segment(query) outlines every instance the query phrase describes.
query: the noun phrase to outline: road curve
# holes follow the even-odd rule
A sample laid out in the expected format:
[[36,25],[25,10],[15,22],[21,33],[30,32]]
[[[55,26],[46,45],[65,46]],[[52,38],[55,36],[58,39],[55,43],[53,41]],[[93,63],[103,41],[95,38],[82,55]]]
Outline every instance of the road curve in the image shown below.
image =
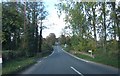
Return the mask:
[[79,60],[63,51],[62,48],[58,45],[56,46],[54,46],[54,50],[53,50],[52,54],[47,57],[45,57],[41,59],[38,60],[36,64],[35,64],[29,68],[23,71],[21,74],[77,74],[81,76],[84,76],[88,74],[103,74],[107,75],[107,74],[115,76],[115,74],[118,74],[118,69],[112,68],[108,66],[102,65],[100,65],[96,63],[92,63],[88,61],[80,60],[79,58]]

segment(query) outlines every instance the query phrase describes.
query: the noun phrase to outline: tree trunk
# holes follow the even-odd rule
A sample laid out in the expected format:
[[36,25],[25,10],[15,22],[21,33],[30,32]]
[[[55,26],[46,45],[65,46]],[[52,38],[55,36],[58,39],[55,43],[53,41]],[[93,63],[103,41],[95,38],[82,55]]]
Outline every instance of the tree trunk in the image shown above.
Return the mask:
[[35,32],[36,35],[35,40],[36,46],[35,44],[36,48],[35,48],[38,53],[38,26],[39,25],[35,24],[36,28],[35,26],[36,30],[36,34]]
[[94,36],[95,42],[97,40],[96,37],[96,31],[95,20],[96,22],[95,15],[95,7],[94,9],[92,5],[93,17],[93,26],[94,32]]
[[[116,17],[113,18],[114,23],[113,27],[114,31],[114,38],[116,41]],[[112,10],[114,14],[115,15],[116,15],[115,6],[115,2],[112,2],[112,8],[113,6]]]
[[106,18],[105,7],[105,2],[102,4],[103,8],[103,25],[104,37],[104,50],[106,53],[106,35],[107,37],[106,30],[106,20],[105,16]]
[[116,21],[117,25],[118,37],[118,54],[119,52],[118,56],[120,57],[120,28],[119,19],[117,17],[117,13],[116,15]]
[[35,43],[34,48],[36,54],[38,51],[38,31],[37,18],[37,14],[36,16],[37,12],[36,14],[37,10],[36,12],[37,8],[36,10],[37,5],[36,1],[34,4],[33,2],[33,14],[32,12],[33,18],[32,17],[33,22],[33,26],[35,29],[33,35],[34,33],[34,45]]
[[39,43],[39,52],[42,52],[41,45],[42,47],[42,21],[41,19],[40,31]]
[[93,4],[92,8],[93,16],[93,26],[94,36],[95,46],[94,51],[96,51],[96,41],[97,43],[96,34],[96,29],[95,22],[96,24],[95,13],[95,9]]
[[29,54],[28,56],[27,46],[28,48],[27,43],[27,35],[26,22],[26,0],[24,3],[24,34],[23,45],[23,49],[25,52],[25,54],[28,58]]

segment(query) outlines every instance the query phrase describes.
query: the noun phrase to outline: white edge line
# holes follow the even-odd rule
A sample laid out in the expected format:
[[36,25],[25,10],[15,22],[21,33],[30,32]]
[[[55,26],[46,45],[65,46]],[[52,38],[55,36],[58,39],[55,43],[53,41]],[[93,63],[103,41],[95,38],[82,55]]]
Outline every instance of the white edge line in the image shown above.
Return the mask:
[[48,56],[44,57],[44,58],[48,58],[46,57]]
[[40,60],[39,63],[41,62]]
[[52,54],[48,55],[50,56],[53,55],[54,51],[53,50]]
[[37,65],[36,63],[35,66]]
[[41,61],[38,61],[39,64]]
[[41,63],[41,61],[37,61],[37,64],[36,62],[35,66],[39,63]]
[[83,76],[85,76],[73,67],[71,66],[70,68],[80,75]]
[[[53,55],[54,51],[53,50],[52,54],[48,55],[50,56]],[[45,59],[49,57],[47,56],[45,57],[43,58]]]
[[[90,61],[88,61],[78,57],[71,54],[62,49],[64,52],[75,58],[79,60],[81,60],[88,63],[94,63],[92,64],[102,65],[102,64]],[[118,67],[117,69],[113,67],[109,66],[107,67],[114,69],[118,71]],[[103,65],[106,66],[108,65]]]
[[75,56],[67,52],[62,49],[65,53],[66,53],[79,60],[81,60],[85,62],[91,62],[86,60],[85,60]]

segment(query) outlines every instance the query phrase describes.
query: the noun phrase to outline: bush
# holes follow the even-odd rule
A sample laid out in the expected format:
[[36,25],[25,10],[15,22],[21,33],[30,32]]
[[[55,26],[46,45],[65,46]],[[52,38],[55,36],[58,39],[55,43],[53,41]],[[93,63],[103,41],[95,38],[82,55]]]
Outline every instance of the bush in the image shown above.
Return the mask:
[[118,52],[119,54],[118,49],[119,51],[118,46],[118,42],[115,40],[111,40],[107,42],[107,50],[109,55],[112,56],[118,56]]
[[9,61],[17,58],[25,56],[23,55],[25,54],[21,51],[17,51],[9,50],[6,50],[2,51],[2,54],[3,62]]
[[45,43],[43,44],[42,45],[42,51],[50,50],[51,52],[52,48],[52,45],[50,45]]
[[9,63],[3,64],[2,72],[3,76],[7,76],[4,74],[15,74],[13,73],[17,74],[16,73],[21,71],[31,65],[35,63],[36,61],[35,62],[34,57],[30,58],[18,58],[15,60],[10,61]]

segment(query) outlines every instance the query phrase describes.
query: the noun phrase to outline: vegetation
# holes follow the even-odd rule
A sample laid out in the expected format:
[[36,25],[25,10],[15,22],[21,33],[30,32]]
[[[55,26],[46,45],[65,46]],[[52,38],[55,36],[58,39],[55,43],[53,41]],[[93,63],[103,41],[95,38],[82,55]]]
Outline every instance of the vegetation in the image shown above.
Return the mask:
[[20,58],[16,60],[12,60],[8,63],[10,64],[6,63],[1,66],[3,66],[2,73],[3,75],[6,74],[16,73],[20,71],[33,64],[36,63],[36,62],[33,57],[31,58]]
[[[56,5],[58,9],[58,14],[59,16],[65,13],[65,17],[64,19],[67,25],[64,30],[66,30],[70,29],[72,32],[72,33],[70,32],[68,36],[68,33],[63,35],[59,38],[59,42],[60,41],[62,45],[66,45],[67,44],[66,50],[74,52],[77,51],[77,52],[90,53],[87,51],[92,50],[93,54],[95,58],[99,63],[99,58],[97,57],[100,57],[100,63],[102,60],[103,64],[105,61],[108,62],[104,64],[107,64],[119,66],[117,65],[120,54],[120,46],[117,44],[120,44],[120,28],[119,23],[120,15],[119,17],[120,11],[120,6],[115,2],[83,2],[79,2],[72,0],[63,0],[65,1],[60,1],[60,3],[56,4]],[[115,63],[112,64],[111,58],[115,60]],[[64,42],[61,42],[61,40],[63,41],[64,39]],[[79,55],[81,54],[76,54]],[[83,55],[79,56],[80,57]],[[110,56],[110,60],[109,58]],[[92,60],[94,60],[93,58]]]
[[[51,33],[45,38],[42,37],[42,33],[43,29],[47,26],[43,26],[45,20],[48,14],[45,7],[44,2],[2,2],[2,33],[0,32],[2,39],[1,41],[2,45],[3,70],[3,74],[7,74],[12,73],[28,66],[34,63],[36,58],[39,58],[47,55],[50,54],[53,49],[53,45],[54,45],[56,40],[60,42],[63,47],[65,47],[66,50],[79,57],[110,65],[117,67],[119,67],[118,64],[120,63],[118,60],[120,57],[120,45],[117,44],[120,44],[120,28],[119,24],[120,18],[120,6],[115,2],[78,2],[74,0],[60,0],[60,3],[56,4],[56,5],[58,9],[58,16],[60,17],[63,13],[65,14],[65,18],[64,19],[66,23],[69,26],[65,26],[64,31],[64,32],[57,40],[54,33]],[[92,50],[92,51],[94,58],[92,58],[89,56],[80,53],[84,53],[89,54],[88,50]],[[70,31],[66,33],[65,30],[70,30]],[[78,53],[73,53],[76,52]]]
[[[46,49],[44,52],[40,53],[39,52],[36,56],[32,57],[22,57],[20,58],[16,57],[16,59],[14,59],[4,62],[2,66],[3,66],[2,71],[3,76],[4,75],[9,74],[16,74],[22,71],[32,65],[37,62],[37,59],[50,55],[52,51],[49,51],[48,48],[46,52]],[[9,56],[8,58],[10,58]]]
[[[55,34],[50,34],[48,38],[43,38],[42,35],[42,30],[43,30],[45,26],[43,26],[44,20],[48,14],[44,5],[44,2],[40,1],[42,2],[2,2],[2,38],[2,48],[3,68],[3,74],[7,74],[12,73],[19,70],[23,69],[23,68],[32,64],[35,63],[36,58],[39,58],[50,54],[53,49],[52,45],[53,47],[56,38]],[[53,43],[49,43],[49,38],[54,38],[53,39],[55,40],[51,40],[52,42]]]

